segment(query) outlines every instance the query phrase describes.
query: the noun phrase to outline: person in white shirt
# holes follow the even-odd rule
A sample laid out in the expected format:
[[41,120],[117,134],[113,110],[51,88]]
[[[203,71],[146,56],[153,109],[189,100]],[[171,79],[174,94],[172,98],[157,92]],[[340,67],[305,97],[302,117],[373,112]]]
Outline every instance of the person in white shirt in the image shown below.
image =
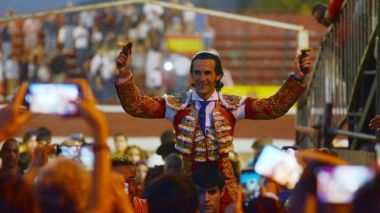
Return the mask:
[[84,61],[85,61],[88,54],[89,49],[89,45],[90,35],[88,29],[83,25],[85,24],[81,23],[76,27],[74,28],[73,35],[74,41],[74,45],[76,52],[76,56],[77,68],[79,68],[82,72],[83,70],[82,65]]

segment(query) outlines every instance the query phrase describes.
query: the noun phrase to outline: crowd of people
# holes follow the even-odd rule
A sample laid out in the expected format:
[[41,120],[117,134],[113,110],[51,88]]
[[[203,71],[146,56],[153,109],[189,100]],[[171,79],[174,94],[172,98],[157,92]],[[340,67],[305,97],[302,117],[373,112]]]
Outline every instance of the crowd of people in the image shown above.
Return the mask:
[[[107,125],[103,114],[95,108],[94,98],[91,92],[86,92],[84,101],[76,103],[80,110],[80,115],[86,119],[94,131],[94,143],[91,144],[94,157],[93,166],[89,168],[84,162],[73,157],[72,153],[56,153],[59,146],[69,147],[84,146],[88,143],[82,135],[74,134],[58,145],[51,142],[51,132],[45,127],[27,131],[20,141],[11,137],[25,122],[33,116],[30,112],[20,109],[19,104],[27,88],[27,84],[23,84],[10,105],[0,111],[1,122],[0,127],[0,138],[3,142],[0,151],[1,166],[0,173],[0,208],[2,212],[153,212],[172,213],[177,212],[307,212],[376,212],[380,210],[378,193],[380,181],[379,165],[375,163],[367,166],[376,174],[359,188],[351,202],[338,204],[322,202],[318,196],[317,171],[326,166],[338,167],[349,164],[331,151],[325,149],[309,150],[297,150],[296,146],[292,147],[303,166],[303,172],[294,190],[280,185],[270,178],[266,178],[260,186],[259,195],[247,203],[242,200],[243,187],[239,185],[237,200],[230,204],[223,202],[223,195],[226,184],[226,177],[217,165],[210,162],[197,167],[189,177],[184,175],[184,162],[179,151],[175,148],[176,136],[173,130],[167,130],[161,134],[161,144],[154,155],[149,156],[146,152],[137,146],[128,144],[128,137],[121,133],[114,134],[112,152],[107,143]],[[258,158],[263,148],[274,143],[268,135],[254,141],[252,145],[252,161]],[[234,166],[237,184],[242,180],[239,176],[243,167],[237,153],[230,153],[229,159]],[[372,129],[379,129],[380,117],[376,116],[370,123]],[[79,81],[83,91],[90,91],[88,82]],[[244,168],[255,168],[250,161]],[[290,147],[284,147],[284,152]]]
[[[163,41],[169,36],[192,36],[202,38],[202,42],[205,49],[211,48],[214,36],[213,30],[208,24],[207,16],[189,11],[184,12],[166,9],[158,5],[153,4],[129,5],[55,15],[53,14],[42,17],[33,17],[0,23],[0,93],[1,98],[9,101],[20,83],[26,80],[36,82],[62,82],[73,76],[81,76],[88,79],[98,101],[104,103],[116,100],[112,80],[116,73],[115,58],[120,48],[119,43],[133,42],[134,48],[134,61],[133,65],[137,83],[149,93],[156,93],[160,94],[189,88],[187,77],[187,70],[183,70],[189,63],[188,53],[171,51]],[[163,65],[165,61],[171,61],[172,68],[165,73]],[[11,18],[15,13],[10,9],[7,14]],[[184,5],[193,6],[189,1],[183,1]],[[69,0],[67,7],[73,7],[73,2]]]

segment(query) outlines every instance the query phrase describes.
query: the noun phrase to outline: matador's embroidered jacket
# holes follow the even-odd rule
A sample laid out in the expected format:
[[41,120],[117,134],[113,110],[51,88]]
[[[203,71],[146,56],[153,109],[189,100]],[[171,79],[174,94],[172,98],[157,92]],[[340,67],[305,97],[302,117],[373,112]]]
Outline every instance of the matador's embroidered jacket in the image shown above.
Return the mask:
[[218,93],[212,113],[211,127],[204,135],[200,127],[198,119],[198,110],[190,92],[184,93],[177,96],[165,96],[153,98],[145,96],[141,96],[137,88],[132,80],[116,85],[117,92],[121,103],[125,111],[129,114],[135,117],[148,118],[164,118],[168,110],[175,112],[172,120],[177,139],[176,147],[182,154],[184,161],[184,167],[186,175],[191,175],[192,171],[200,164],[207,162],[215,162],[224,174],[226,178],[225,194],[227,198],[223,202],[231,202],[236,200],[237,196],[237,186],[232,167],[228,157],[228,153],[233,150],[233,144],[234,128],[236,121],[236,111],[242,110],[243,118],[264,120],[277,118],[285,114],[296,101],[305,89],[305,83],[297,81],[290,77],[288,78],[276,94],[268,98],[262,99],[257,99],[250,97],[242,97]]

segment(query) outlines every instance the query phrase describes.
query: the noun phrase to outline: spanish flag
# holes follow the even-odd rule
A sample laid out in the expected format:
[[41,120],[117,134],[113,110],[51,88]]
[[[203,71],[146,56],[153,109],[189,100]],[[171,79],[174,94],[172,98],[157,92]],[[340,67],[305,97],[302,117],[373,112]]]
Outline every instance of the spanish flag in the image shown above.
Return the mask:
[[170,51],[179,53],[188,54],[193,54],[203,50],[204,46],[203,44],[203,40],[202,36],[198,35],[169,35],[171,36],[166,36],[166,40],[167,46]]

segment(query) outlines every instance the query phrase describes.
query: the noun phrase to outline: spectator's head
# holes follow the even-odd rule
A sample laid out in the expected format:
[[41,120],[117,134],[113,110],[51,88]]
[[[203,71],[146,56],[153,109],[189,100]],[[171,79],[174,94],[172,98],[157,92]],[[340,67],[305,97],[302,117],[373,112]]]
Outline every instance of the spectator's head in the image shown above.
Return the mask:
[[[211,52],[203,51],[196,54],[193,58],[191,62],[190,72],[192,77],[193,85],[199,95],[203,93],[208,92],[215,89],[219,92],[223,86],[221,80],[223,76],[223,70],[221,62],[219,56]],[[212,88],[205,87],[200,83],[196,83],[200,80],[199,71],[211,71],[211,73],[206,72],[206,73],[202,74],[210,81]],[[209,76],[205,74],[212,74]]]
[[165,162],[165,160],[170,154],[175,153],[173,154],[177,154],[181,153],[175,148],[175,143],[169,142],[171,143],[166,143],[162,144],[157,148],[156,152],[159,156],[160,154],[162,158]]
[[130,161],[135,164],[136,163],[139,161],[144,160],[145,160],[145,157],[143,151],[140,147],[133,145],[132,146],[128,146],[125,152],[125,153]]
[[135,181],[136,173],[134,164],[126,157],[113,157],[112,160],[112,170],[117,173],[121,174],[124,178],[125,182],[125,184],[128,184],[128,193],[133,196],[135,195]]
[[1,170],[13,170],[18,168],[19,154],[19,149],[17,141],[13,138],[6,139],[2,146],[0,152],[0,157],[2,161],[2,165]]
[[152,213],[175,213],[179,212],[186,213],[196,213],[198,206],[198,199],[196,190],[192,182],[187,177],[179,175],[173,174],[164,174],[151,182],[148,186],[146,190],[149,212]]
[[127,148],[128,144],[126,136],[122,133],[118,133],[114,135],[114,144],[116,152],[117,153],[124,153]]
[[138,161],[140,162],[137,162],[135,166],[136,168],[136,183],[144,183],[145,177],[147,176],[148,168],[147,164],[144,162],[142,161]]
[[224,175],[216,165],[212,163],[209,163],[197,168],[193,173],[191,177],[197,189],[199,198],[200,206],[200,212],[203,213],[207,212],[208,213],[215,213],[219,212],[221,199],[223,195],[223,191],[225,183],[225,179]]
[[160,136],[160,140],[161,144],[163,144],[171,142],[175,142],[176,140],[176,136],[173,130],[165,130]]
[[23,138],[22,143],[24,144],[27,151],[32,152],[35,148],[37,145],[37,132],[35,131],[27,131],[23,136]]
[[31,186],[25,182],[22,177],[4,176],[0,176],[0,206],[1,212],[17,213],[36,213],[40,212],[39,207],[34,194]]
[[265,145],[266,145],[274,143],[272,142],[272,138],[268,136],[264,136],[264,137],[257,138],[252,144],[251,149],[252,147],[253,152],[253,156],[256,157],[257,155]]
[[49,144],[51,143],[52,135],[51,131],[48,128],[44,127],[39,127],[37,130],[37,141],[38,145],[44,146],[43,145]]
[[67,158],[57,158],[56,160],[43,167],[35,180],[35,188],[42,212],[70,213],[82,212],[87,208],[91,187],[91,177],[89,172],[81,165]]
[[317,4],[313,6],[312,10],[312,14],[318,23],[319,23],[327,27],[331,24],[326,20],[326,19],[327,5]]
[[179,174],[182,172],[183,162],[181,156],[177,154],[173,153],[171,153],[165,158],[165,162],[164,169],[166,173],[175,173]]

